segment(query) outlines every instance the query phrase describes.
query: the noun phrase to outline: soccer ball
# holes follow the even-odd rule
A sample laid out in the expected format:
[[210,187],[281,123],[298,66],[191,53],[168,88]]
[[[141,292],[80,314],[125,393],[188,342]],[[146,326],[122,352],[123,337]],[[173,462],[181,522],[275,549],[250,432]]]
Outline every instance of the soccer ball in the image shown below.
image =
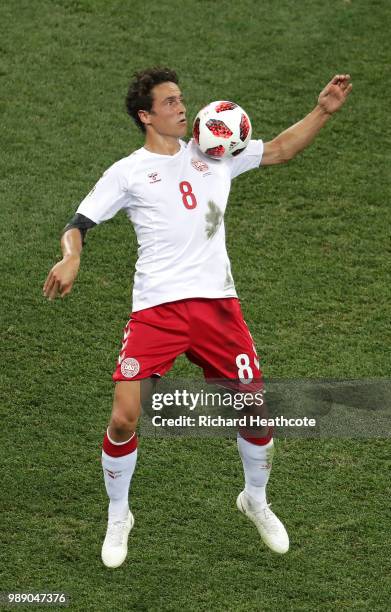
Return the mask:
[[193,137],[202,152],[206,155],[214,159],[221,159],[238,155],[244,151],[250,141],[252,130],[250,119],[245,111],[239,106],[233,102],[227,101],[215,101],[200,110],[194,121],[193,128]]

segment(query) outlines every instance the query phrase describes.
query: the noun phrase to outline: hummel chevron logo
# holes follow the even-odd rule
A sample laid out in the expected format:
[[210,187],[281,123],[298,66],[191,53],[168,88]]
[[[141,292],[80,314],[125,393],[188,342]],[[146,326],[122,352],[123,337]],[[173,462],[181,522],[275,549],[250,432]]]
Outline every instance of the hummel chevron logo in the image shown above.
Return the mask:
[[161,181],[161,178],[158,172],[152,172],[148,174],[149,182],[150,184],[156,183]]
[[107,474],[110,478],[115,479],[121,476],[122,471],[113,471],[106,469],[105,470]]

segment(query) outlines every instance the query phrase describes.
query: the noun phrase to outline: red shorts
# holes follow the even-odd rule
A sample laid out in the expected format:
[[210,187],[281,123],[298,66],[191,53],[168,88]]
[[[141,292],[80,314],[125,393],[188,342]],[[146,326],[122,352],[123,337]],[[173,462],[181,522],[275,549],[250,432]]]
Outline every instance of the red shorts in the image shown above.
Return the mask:
[[125,327],[122,345],[116,369],[113,375],[113,381],[139,380],[155,375],[162,376],[169,371],[178,356],[185,353],[189,360],[202,368],[207,380],[235,379],[246,385],[259,382],[262,378],[257,353],[250,333],[242,315],[240,304],[237,298],[208,299],[204,298],[191,298],[156,306],[133,313]]

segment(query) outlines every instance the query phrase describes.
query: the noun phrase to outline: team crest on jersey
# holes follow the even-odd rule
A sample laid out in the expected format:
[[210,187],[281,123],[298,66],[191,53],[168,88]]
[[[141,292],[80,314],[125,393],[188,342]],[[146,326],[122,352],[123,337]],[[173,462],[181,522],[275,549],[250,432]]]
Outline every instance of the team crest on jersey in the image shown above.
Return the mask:
[[152,172],[148,174],[149,182],[152,183],[156,183],[161,181],[161,178],[158,172]]
[[196,159],[192,159],[191,162],[192,166],[197,170],[201,172],[205,172],[210,169],[209,168],[208,164],[203,161]]
[[140,370],[140,365],[138,361],[134,358],[126,358],[122,360],[121,365],[121,374],[126,378],[132,378],[136,376],[139,372]]

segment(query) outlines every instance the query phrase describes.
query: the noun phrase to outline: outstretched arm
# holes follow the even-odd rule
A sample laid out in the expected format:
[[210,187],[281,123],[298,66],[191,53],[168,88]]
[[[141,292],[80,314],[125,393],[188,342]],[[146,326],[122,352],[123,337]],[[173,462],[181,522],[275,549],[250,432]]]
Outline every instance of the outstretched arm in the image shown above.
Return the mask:
[[339,110],[345,102],[352,89],[352,85],[350,82],[350,75],[336,75],[326,86],[319,95],[318,102],[315,108],[303,119],[280,134],[270,142],[265,143],[261,166],[279,164],[289,161],[300,152],[310,145],[320,130],[325,124],[333,113]]
[[62,236],[61,244],[63,259],[52,268],[48,275],[43,288],[44,295],[51,301],[58,296],[64,297],[71,291],[79,269],[81,252],[85,235],[87,231],[96,225],[113,217],[128,202],[128,194],[126,188],[126,176],[123,171],[123,162],[117,162],[106,171],[86,198],[81,202],[75,215],[67,225]]

